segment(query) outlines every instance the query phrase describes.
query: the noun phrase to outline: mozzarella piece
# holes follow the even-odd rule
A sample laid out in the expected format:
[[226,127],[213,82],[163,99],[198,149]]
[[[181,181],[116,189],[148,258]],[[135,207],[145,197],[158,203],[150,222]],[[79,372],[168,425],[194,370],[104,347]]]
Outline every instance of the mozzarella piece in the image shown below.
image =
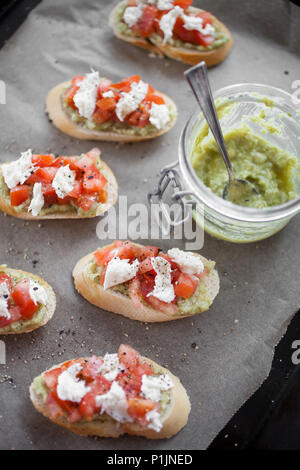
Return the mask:
[[58,381],[57,392],[58,396],[61,400],[65,400],[77,403],[80,403],[84,396],[90,391],[90,387],[86,387],[84,380],[80,380],[76,377],[82,368],[80,364],[76,363],[72,365],[58,377]]
[[75,184],[76,176],[76,172],[71,170],[70,169],[69,165],[65,165],[67,166],[60,167],[55,176],[53,180],[52,185],[58,197],[62,199],[65,197],[72,191]]
[[184,21],[184,28],[190,31],[192,30],[196,30],[200,32],[201,34],[214,36],[215,32],[215,28],[211,25],[207,23],[205,27],[203,27],[203,20],[201,17],[191,16],[183,14],[182,17]]
[[104,285],[104,289],[106,290],[116,285],[121,284],[130,280],[136,276],[138,269],[139,265],[139,261],[136,259],[131,265],[128,259],[120,259],[119,257],[115,257],[108,263],[105,275]]
[[103,376],[109,381],[114,381],[119,373],[124,370],[125,370],[125,368],[119,361],[118,354],[110,354],[106,353],[104,357],[104,362],[102,366],[100,371]]
[[161,430],[162,426],[162,424],[159,412],[155,409],[153,409],[146,414],[146,420],[148,424],[147,426],[149,429],[153,429],[154,431],[158,432]]
[[132,83],[130,92],[126,93],[122,92],[121,97],[117,104],[116,109],[116,113],[119,120],[123,122],[125,117],[129,114],[137,109],[146,96],[148,92],[148,85],[141,80],[138,83],[134,82]]
[[139,20],[141,17],[143,12],[144,6],[143,4],[139,4],[138,6],[134,7],[129,7],[125,9],[124,13],[123,18],[126,24],[131,28],[135,25],[136,25]]
[[183,9],[178,6],[177,6],[167,13],[167,14],[163,15],[159,23],[160,27],[160,28],[164,34],[164,37],[163,44],[166,44],[167,41],[172,38],[173,34],[173,31],[177,18],[183,14]]
[[39,284],[31,279],[30,278],[29,292],[31,300],[33,301],[35,305],[41,304],[46,305],[48,300],[48,298],[46,290]]
[[32,152],[29,148],[26,152],[21,153],[21,157],[17,160],[13,162],[2,165],[2,171],[5,182],[9,189],[13,188],[19,184],[23,184],[29,177],[32,174],[40,167],[33,166],[35,165],[32,162]]
[[150,122],[159,130],[160,130],[166,126],[166,125],[170,120],[170,115],[169,110],[167,105],[159,105],[155,103],[153,103],[151,108],[150,111]]
[[112,90],[108,90],[110,91],[105,92],[102,94],[103,98],[111,97],[113,98],[114,96],[114,92]]
[[0,282],[0,298],[3,298],[7,300],[9,298],[10,294],[10,292],[7,286],[6,282],[2,282],[1,284]]
[[157,0],[157,8],[160,10],[169,10],[173,8],[174,6],[174,5],[172,0]]
[[97,92],[98,86],[100,82],[99,72],[94,71],[85,75],[84,80],[80,83],[79,88],[77,92],[74,97],[74,102],[78,110],[80,115],[88,119],[90,119],[95,110],[97,98]]
[[165,259],[161,257],[157,256],[158,257],[152,257],[151,261],[153,268],[156,272],[155,283],[154,289],[152,293],[148,294],[148,296],[152,295],[162,301],[168,303],[172,302],[174,300],[175,296],[174,288],[171,281],[171,266],[169,262]]
[[181,271],[191,275],[197,274],[201,274],[204,270],[204,265],[202,261],[199,256],[194,253],[190,252],[185,252],[177,248],[173,248],[168,251],[168,255],[172,261],[179,265]]
[[95,401],[97,407],[101,406],[100,415],[105,413],[110,416],[114,419],[119,422],[132,422],[131,417],[127,414],[128,405],[125,392],[122,388],[117,382],[113,382],[111,387],[109,391],[105,394],[96,397]]
[[2,297],[0,297],[0,318],[4,317],[5,318],[8,320],[11,318],[10,311],[9,313],[8,307],[8,303],[6,299]]
[[168,374],[162,374],[157,376],[155,375],[149,376],[145,374],[142,377],[142,381],[141,392],[145,398],[159,403],[161,396],[161,392],[169,390],[175,386]]
[[35,183],[33,189],[33,197],[31,201],[30,205],[28,209],[28,212],[32,212],[32,215],[36,217],[37,216],[38,216],[44,206],[44,197],[42,191],[42,184],[40,183]]

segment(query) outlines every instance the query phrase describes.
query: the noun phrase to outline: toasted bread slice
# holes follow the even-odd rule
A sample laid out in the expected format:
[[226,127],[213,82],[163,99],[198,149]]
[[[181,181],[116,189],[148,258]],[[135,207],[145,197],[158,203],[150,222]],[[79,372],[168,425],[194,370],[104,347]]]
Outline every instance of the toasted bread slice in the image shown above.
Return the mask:
[[87,129],[73,122],[63,108],[61,104],[61,98],[64,88],[71,82],[65,82],[55,86],[49,93],[46,102],[46,109],[50,119],[57,128],[66,134],[78,139],[89,140],[124,142],[139,142],[156,138],[168,132],[175,124],[177,116],[177,107],[173,100],[163,93],[157,92],[155,93],[162,97],[167,105],[171,107],[173,111],[171,120],[164,128],[148,135],[129,135],[111,132],[105,132]]
[[[162,421],[163,425],[162,429],[158,432],[135,423],[120,423],[108,416],[104,420],[80,421],[76,423],[70,423],[65,416],[59,417],[56,419],[51,419],[48,408],[42,397],[36,393],[33,382],[30,387],[30,397],[34,406],[41,414],[55,423],[72,431],[82,436],[88,436],[111,437],[116,438],[126,434],[145,437],[149,439],[158,439],[169,438],[178,433],[187,423],[191,407],[189,398],[185,389],[178,378],[166,369],[147,358],[141,357],[142,361],[146,362],[165,373],[169,375],[173,382],[174,386],[171,391],[171,401],[167,411]],[[53,368],[60,367],[55,365]]]
[[[164,55],[187,64],[195,65],[202,61],[205,61],[207,66],[210,67],[221,63],[229,53],[233,46],[234,41],[231,33],[225,25],[212,15],[213,23],[224,33],[228,35],[229,39],[225,44],[215,49],[205,51],[180,47],[175,47],[168,44],[163,45],[161,40],[157,40],[152,36],[147,39],[141,38],[120,33],[118,29],[118,13],[121,3],[126,3],[123,1],[114,8],[111,13],[109,23],[113,31],[115,36],[122,40],[137,46],[150,50],[159,55]],[[195,13],[203,11],[201,9],[190,7],[189,12]]]
[[[108,181],[107,186],[108,197],[106,203],[99,203],[95,214],[90,216],[82,215],[77,214],[72,208],[68,211],[46,214],[44,215],[34,216],[27,211],[20,211],[11,206],[9,200],[0,192],[0,210],[9,215],[18,218],[26,220],[34,220],[57,219],[74,219],[91,218],[99,216],[103,214],[111,207],[116,203],[118,196],[118,185],[115,177],[112,171],[105,162],[101,161],[101,170]],[[0,179],[2,176],[2,169],[0,164]]]
[[[73,274],[76,290],[87,300],[92,304],[100,308],[114,313],[119,314],[134,320],[145,322],[162,322],[180,319],[192,315],[186,315],[182,314],[172,315],[155,309],[150,306],[144,305],[138,309],[134,306],[130,297],[122,294],[112,289],[105,290],[101,284],[92,280],[89,276],[87,270],[90,263],[94,261],[93,252],[79,260],[74,269]],[[203,282],[205,283],[210,299],[211,304],[219,291],[219,277],[217,272],[214,268]],[[203,256],[199,255],[202,261],[207,261]]]
[[0,269],[0,273],[6,273],[12,277],[21,275],[27,278],[30,278],[39,283],[39,284],[46,289],[48,301],[45,307],[45,314],[40,323],[36,324],[30,324],[30,320],[21,320],[24,325],[20,329],[15,331],[10,329],[10,326],[0,328],[0,335],[17,334],[28,333],[40,327],[45,325],[52,317],[55,311],[56,305],[56,297],[54,292],[52,288],[45,280],[38,276],[24,271],[1,266]]

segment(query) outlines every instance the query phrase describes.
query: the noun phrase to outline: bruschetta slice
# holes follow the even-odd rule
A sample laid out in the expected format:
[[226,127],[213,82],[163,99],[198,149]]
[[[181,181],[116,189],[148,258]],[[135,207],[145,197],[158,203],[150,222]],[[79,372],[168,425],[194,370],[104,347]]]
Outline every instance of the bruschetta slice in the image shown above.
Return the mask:
[[214,267],[215,263],[206,259],[197,253],[185,252],[176,248],[171,249],[165,254],[156,247],[138,245],[130,242],[116,241],[113,244],[103,247],[81,259],[74,268],[73,275],[77,291],[92,304],[104,309],[138,321],[149,322],[159,322],[175,320],[200,313],[209,309],[219,290],[219,279],[218,274]]
[[107,165],[100,157],[101,152],[96,147],[87,153],[77,156],[62,156],[56,157],[52,154],[48,155],[33,155],[31,150],[22,153],[18,160],[0,165],[0,209],[4,212],[15,217],[28,220],[51,219],[71,219],[96,217],[102,214],[115,204],[118,196],[118,186],[114,175]]
[[153,89],[150,85],[146,83],[137,75],[125,79],[118,83],[114,83],[107,79],[99,77],[99,72],[92,72],[82,76],[76,76],[70,81],[62,83],[51,90],[48,95],[46,105],[49,118],[58,129],[71,136],[79,139],[109,141],[126,142],[137,142],[152,139],[166,133],[174,126],[177,116],[177,109],[175,103],[166,95]]
[[186,425],[190,410],[190,404],[188,396],[181,382],[170,372],[149,359],[143,357],[128,345],[121,345],[117,354],[107,354],[103,357],[82,358],[66,362],[45,372],[34,380],[30,387],[30,396],[33,404],[38,411],[55,423],[83,436],[118,437],[124,434],[143,436],[150,439],[157,439],[168,438],[176,434]]
[[226,26],[210,13],[200,9],[192,7],[192,0],[124,0],[115,7],[111,13],[109,22],[114,33],[119,39],[152,51],[160,55],[164,55],[188,64],[194,65],[204,60],[208,67],[218,64],[223,61],[230,51],[233,45],[233,38]]
[[56,303],[56,297],[53,290],[48,283],[38,276],[19,270],[9,268],[2,264],[0,267],[0,335],[28,333],[46,324],[52,317],[55,311]]

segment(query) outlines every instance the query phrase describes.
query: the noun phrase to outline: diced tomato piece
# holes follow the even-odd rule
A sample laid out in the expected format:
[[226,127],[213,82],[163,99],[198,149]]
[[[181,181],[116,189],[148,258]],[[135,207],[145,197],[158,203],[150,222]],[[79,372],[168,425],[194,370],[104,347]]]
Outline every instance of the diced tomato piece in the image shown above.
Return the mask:
[[142,422],[142,424],[145,420],[146,414],[151,411],[157,406],[156,403],[150,400],[143,399],[137,398],[129,398],[128,401],[128,414],[135,420],[133,421]]
[[74,186],[72,190],[69,194],[69,198],[71,198],[78,199],[82,192],[82,182],[80,181],[76,181]]
[[145,299],[154,309],[159,310],[163,312],[168,314],[175,315],[178,311],[178,307],[173,303],[169,303],[163,302],[155,297],[151,295],[145,298]]
[[63,371],[62,367],[58,367],[58,368],[53,369],[44,373],[43,376],[44,381],[46,385],[50,390],[55,389],[56,389],[58,382],[58,378],[61,374]]
[[32,163],[41,168],[44,167],[48,167],[52,165],[55,160],[55,156],[52,154],[48,154],[50,155],[33,155],[32,158]]
[[71,84],[74,87],[78,87],[83,80],[84,80],[84,76],[76,76],[72,79]]
[[111,87],[124,92],[128,92],[132,89],[131,88],[132,83],[139,83],[141,79],[139,75],[135,75],[130,77],[129,77],[118,83],[111,85]]
[[[214,41],[214,37],[209,35],[204,35],[198,31],[196,30],[189,30],[185,29],[184,25],[184,21],[182,17],[178,17],[175,24],[174,29],[173,31],[175,36],[176,36],[181,40],[185,42],[188,42],[193,44],[206,46],[210,45]],[[196,15],[199,16],[201,15]]]
[[193,1],[194,0],[174,0],[173,2],[174,6],[178,6],[184,9],[185,11],[192,5]]
[[118,353],[119,360],[125,367],[129,369],[133,369],[136,368],[139,363],[140,357],[139,353],[131,347],[132,346],[122,344],[119,348]]
[[96,356],[92,356],[83,366],[81,373],[85,378],[90,377],[94,378],[97,377],[100,371],[103,364],[103,359]]
[[158,9],[154,6],[148,5],[146,5],[143,10],[142,16],[141,17],[137,23],[132,28],[133,31],[141,36],[145,38],[150,36],[155,31],[154,24],[158,13]]
[[138,274],[139,282],[140,280],[139,288],[139,292],[142,297],[146,300],[148,299],[148,295],[153,292],[154,287],[155,283],[155,276],[154,276],[149,273],[146,273],[142,275]]
[[80,87],[74,86],[72,86],[66,90],[64,94],[64,99],[67,105],[73,108],[73,109],[77,109],[77,108],[74,102],[74,98],[79,88]]
[[79,197],[76,204],[83,210],[87,212],[91,209],[93,205],[97,200],[97,195],[83,195],[83,194],[79,196]]
[[101,81],[99,85],[98,86],[98,98],[101,99],[103,97],[102,94],[107,91],[108,91],[112,83],[110,80],[106,79],[102,81]]
[[0,273],[0,284],[4,283],[6,284],[9,291],[11,290],[12,281],[10,276],[9,275],[4,273]]
[[15,207],[20,205],[24,203],[29,198],[30,194],[30,186],[26,185],[19,185],[10,190],[10,198],[11,206]]
[[138,395],[140,394],[142,383],[142,378],[141,376],[136,374],[130,370],[130,372],[128,372],[122,373],[118,375],[117,380],[120,385],[124,390],[127,398],[134,398]]
[[185,299],[189,298],[196,291],[199,281],[199,280],[194,278],[188,274],[186,273],[181,273],[175,285],[174,286],[175,293],[176,295]]
[[115,256],[112,250],[113,250],[110,245],[109,247],[102,248],[98,250],[94,253],[94,257],[98,265],[103,266],[107,263]]
[[155,257],[157,256],[159,252],[159,248],[154,246],[145,246],[141,248],[139,253],[138,256],[139,261],[142,261],[149,257]]
[[78,169],[76,165],[77,161],[78,161],[78,157],[76,156],[65,156],[60,158],[64,159],[63,160],[63,166],[69,165],[70,169],[73,171],[77,171]]
[[63,198],[58,198],[58,204],[61,205],[67,205],[69,204],[71,200],[70,196],[67,196]]
[[106,202],[108,197],[108,193],[105,189],[101,189],[99,192],[98,201],[100,203],[104,203]]
[[87,419],[92,419],[96,412],[99,411],[99,407],[96,406],[96,399],[95,401],[96,396],[104,394],[108,392],[112,384],[102,376],[98,376],[93,383],[89,385],[91,389],[84,397],[81,402],[79,407],[79,411],[82,416]]
[[120,241],[116,240],[114,243],[114,247],[117,249],[114,252],[114,256],[118,256],[121,259],[128,259],[131,261],[135,259],[136,257],[136,253],[135,248],[131,242],[127,241]]
[[99,110],[103,112],[111,112],[115,110],[116,106],[116,101],[113,99],[115,98],[105,97],[107,98],[103,98],[97,101],[96,105]]
[[72,424],[73,423],[75,423],[81,420],[82,417],[80,412],[78,408],[74,408],[73,411],[71,411],[67,418],[67,421]]
[[132,126],[143,127],[147,126],[149,123],[149,117],[150,117],[149,113],[145,113],[139,110],[135,110],[137,111],[134,111],[127,116],[126,115],[125,121]]
[[86,154],[75,163],[76,168],[77,168],[82,171],[87,171],[92,169],[93,167],[94,169],[94,162],[93,158],[92,158]]
[[89,193],[99,193],[106,186],[107,182],[107,180],[99,170],[95,167],[88,170],[86,171],[83,180],[83,188],[84,192]]
[[145,363],[140,363],[137,368],[136,371],[137,374],[141,376],[146,375],[152,375],[154,373],[153,369],[149,363],[148,365],[145,361]]
[[53,395],[52,392],[50,392],[46,400],[46,404],[48,408],[50,416],[51,419],[55,419],[62,415],[63,415],[63,409],[62,409]]
[[152,103],[157,103],[155,104],[161,105],[165,104],[165,100],[160,96],[156,94],[150,94],[152,95],[148,95],[150,96],[146,98],[146,100],[151,102]]
[[34,176],[40,178],[41,182],[45,182],[52,183],[53,180],[58,170],[58,168],[56,167],[45,167],[38,170],[37,170]]
[[140,263],[138,272],[141,274],[150,273],[154,275],[154,277],[156,273],[152,266],[151,257],[147,257]]
[[4,318],[5,317],[0,317],[0,328],[3,328],[22,319],[22,317],[20,307],[17,306],[8,308],[10,315],[10,319]]
[[101,150],[99,148],[95,147],[90,150],[90,151],[86,153],[86,156],[92,159],[93,163],[96,164],[101,155]]
[[30,319],[39,307],[39,305],[35,305],[33,301],[30,296],[29,287],[30,287],[30,283],[29,279],[23,279],[16,284],[11,293],[11,296],[16,304],[20,307],[22,317],[26,319]]

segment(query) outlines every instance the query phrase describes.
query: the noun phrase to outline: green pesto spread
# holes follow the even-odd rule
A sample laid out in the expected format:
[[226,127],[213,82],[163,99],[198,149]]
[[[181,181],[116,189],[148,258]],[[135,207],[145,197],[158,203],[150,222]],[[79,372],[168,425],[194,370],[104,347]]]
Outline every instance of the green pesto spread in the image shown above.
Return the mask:
[[[185,299],[178,297],[177,305],[178,309],[178,313],[176,315],[180,316],[183,315],[194,315],[208,310],[212,303],[211,297],[207,288],[207,283],[200,281],[194,294],[187,299]],[[102,268],[92,261],[89,264],[87,268],[88,275],[93,282],[99,283],[102,270]],[[129,281],[115,286],[112,288],[114,291],[126,296],[129,297]],[[214,269],[215,262],[211,261],[205,261],[204,266],[208,274]],[[142,301],[145,305],[150,306],[143,299]]]
[[[266,135],[281,134],[281,129],[272,120],[266,117],[272,113],[273,103],[268,100],[263,100],[266,110],[262,109],[256,117],[245,116],[241,123],[224,131],[226,145],[233,168],[235,178],[247,180],[254,185],[259,194],[253,194],[245,201],[236,195],[234,203],[240,205],[245,205],[255,208],[265,208],[285,203],[297,197],[296,180],[299,176],[299,165],[295,156],[282,149],[270,139],[265,139]],[[222,157],[212,134],[206,122],[200,128],[193,147],[191,159],[192,164],[197,174],[204,184],[220,197],[222,197],[224,188],[228,182],[228,174]],[[234,112],[234,103],[226,101],[217,101],[217,110],[220,119],[225,118],[229,113]],[[257,132],[251,123],[259,127],[261,132]]]
[[[194,44],[187,42],[182,41],[178,38],[174,37],[170,38],[167,42],[170,46],[198,51],[205,51],[217,49],[225,44],[230,40],[229,36],[220,29],[220,25],[218,23],[214,23],[213,25],[215,29],[215,39],[212,44],[206,46]],[[122,35],[125,35],[133,37],[139,37],[137,33],[136,35],[127,24],[123,20],[124,12],[127,7],[127,1],[125,1],[120,3],[119,7],[116,10],[114,20],[114,25]],[[159,42],[160,43],[164,40],[159,34],[154,33],[148,38],[151,42],[151,38],[155,43]]]
[[[7,326],[0,329],[1,333],[3,334],[12,333],[10,332],[16,333],[21,330],[26,329],[29,327],[33,327],[40,324],[43,320],[46,314],[46,306],[41,304],[37,310],[31,318],[27,320],[23,319],[15,322]],[[21,273],[15,273],[13,274],[9,273],[12,280],[12,288],[21,280],[30,278],[30,275]],[[0,268],[0,273],[5,272],[2,268],[7,266],[2,265]],[[14,304],[11,299],[11,305],[14,306]],[[31,278],[36,282],[37,282],[35,278]]]

